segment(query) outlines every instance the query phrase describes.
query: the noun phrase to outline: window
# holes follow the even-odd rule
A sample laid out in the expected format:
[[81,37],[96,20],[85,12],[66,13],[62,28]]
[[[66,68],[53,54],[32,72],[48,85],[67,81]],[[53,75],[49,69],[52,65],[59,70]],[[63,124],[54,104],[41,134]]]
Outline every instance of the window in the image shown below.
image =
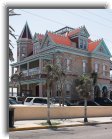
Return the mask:
[[103,76],[107,76],[107,65],[103,64]]
[[21,49],[24,51],[26,51],[26,48],[24,47]]
[[98,63],[95,63],[95,72],[98,72],[99,68],[99,67]]
[[56,59],[56,63],[60,68],[61,64],[61,60],[58,56]]
[[71,71],[72,67],[72,59],[66,59],[66,69],[67,71]]
[[82,49],[86,49],[87,47],[87,40],[83,39],[80,39],[80,48]]
[[83,39],[80,39],[80,48],[83,48]]
[[87,72],[86,71],[86,61],[83,61],[83,73]]
[[69,96],[70,95],[70,91],[71,85],[70,84],[66,84],[66,96]]
[[104,52],[103,47],[100,47],[99,50],[100,52]]
[[87,47],[87,41],[85,40],[83,40],[83,48],[86,49]]

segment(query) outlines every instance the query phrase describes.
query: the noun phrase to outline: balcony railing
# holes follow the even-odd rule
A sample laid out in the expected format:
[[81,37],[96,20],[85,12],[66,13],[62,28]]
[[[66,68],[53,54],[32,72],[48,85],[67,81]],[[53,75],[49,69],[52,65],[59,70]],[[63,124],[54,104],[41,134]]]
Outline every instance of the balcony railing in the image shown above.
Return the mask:
[[25,77],[26,76],[30,76],[35,75],[40,73],[40,69],[41,68],[37,67],[35,68],[34,68],[27,70],[22,71]]

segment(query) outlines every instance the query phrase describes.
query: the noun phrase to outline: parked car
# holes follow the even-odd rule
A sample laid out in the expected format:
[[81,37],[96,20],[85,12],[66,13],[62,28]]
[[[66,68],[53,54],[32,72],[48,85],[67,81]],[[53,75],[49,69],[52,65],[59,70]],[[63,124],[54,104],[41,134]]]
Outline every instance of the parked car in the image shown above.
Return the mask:
[[25,99],[25,97],[17,96],[12,96],[8,97],[11,98],[15,100],[20,104],[23,104]]
[[76,103],[72,103],[69,101],[65,100],[64,104],[67,106],[77,106],[77,104]]
[[15,105],[19,103],[15,100],[11,98],[9,98],[9,105]]
[[[24,102],[24,105],[34,105],[43,106],[47,106],[47,98],[45,97],[27,97]],[[50,101],[50,105],[53,106],[57,105],[53,103],[52,103],[51,99]]]
[[95,98],[95,102],[97,102],[99,104],[103,106],[112,106],[112,101],[111,100],[107,98],[103,98],[99,97],[100,98]]
[[[91,100],[87,100],[87,106],[99,106],[99,104],[98,103]],[[84,100],[82,100],[78,102],[79,107],[80,106],[84,106]]]

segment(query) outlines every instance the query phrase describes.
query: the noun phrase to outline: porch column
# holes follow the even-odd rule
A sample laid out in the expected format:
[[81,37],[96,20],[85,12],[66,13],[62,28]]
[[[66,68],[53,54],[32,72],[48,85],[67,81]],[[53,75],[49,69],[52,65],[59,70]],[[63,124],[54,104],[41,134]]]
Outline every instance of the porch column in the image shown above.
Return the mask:
[[14,67],[12,67],[12,76],[14,73]]
[[27,76],[29,76],[29,61],[27,64]]
[[42,70],[42,58],[39,58],[39,64],[40,74]]
[[[12,76],[14,73],[14,67],[12,67],[12,72],[11,70],[12,74],[11,72]],[[11,92],[13,97],[13,87],[11,87]]]
[[42,83],[40,83],[39,86],[39,97],[43,97],[42,90]]
[[18,85],[17,92],[17,96],[20,96],[20,85]]
[[27,90],[29,90],[29,84],[27,84]]
[[13,95],[13,87],[11,87],[12,97]]

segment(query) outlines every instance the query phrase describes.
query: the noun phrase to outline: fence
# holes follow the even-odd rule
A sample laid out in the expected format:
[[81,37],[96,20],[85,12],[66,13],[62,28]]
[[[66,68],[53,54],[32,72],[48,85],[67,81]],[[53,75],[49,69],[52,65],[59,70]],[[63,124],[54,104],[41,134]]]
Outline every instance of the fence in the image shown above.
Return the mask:
[[[30,106],[24,106],[26,105],[21,106],[17,105],[18,106],[12,106],[15,107],[15,120],[25,120],[42,119],[47,119],[47,107]],[[67,106],[63,107],[51,107],[50,110],[50,117],[54,119],[57,118],[57,119],[64,118],[69,118],[84,117],[84,107],[82,106],[72,106],[66,107]],[[105,117],[112,116],[112,106],[89,106],[88,105],[87,112],[88,117],[100,117],[107,116]]]

